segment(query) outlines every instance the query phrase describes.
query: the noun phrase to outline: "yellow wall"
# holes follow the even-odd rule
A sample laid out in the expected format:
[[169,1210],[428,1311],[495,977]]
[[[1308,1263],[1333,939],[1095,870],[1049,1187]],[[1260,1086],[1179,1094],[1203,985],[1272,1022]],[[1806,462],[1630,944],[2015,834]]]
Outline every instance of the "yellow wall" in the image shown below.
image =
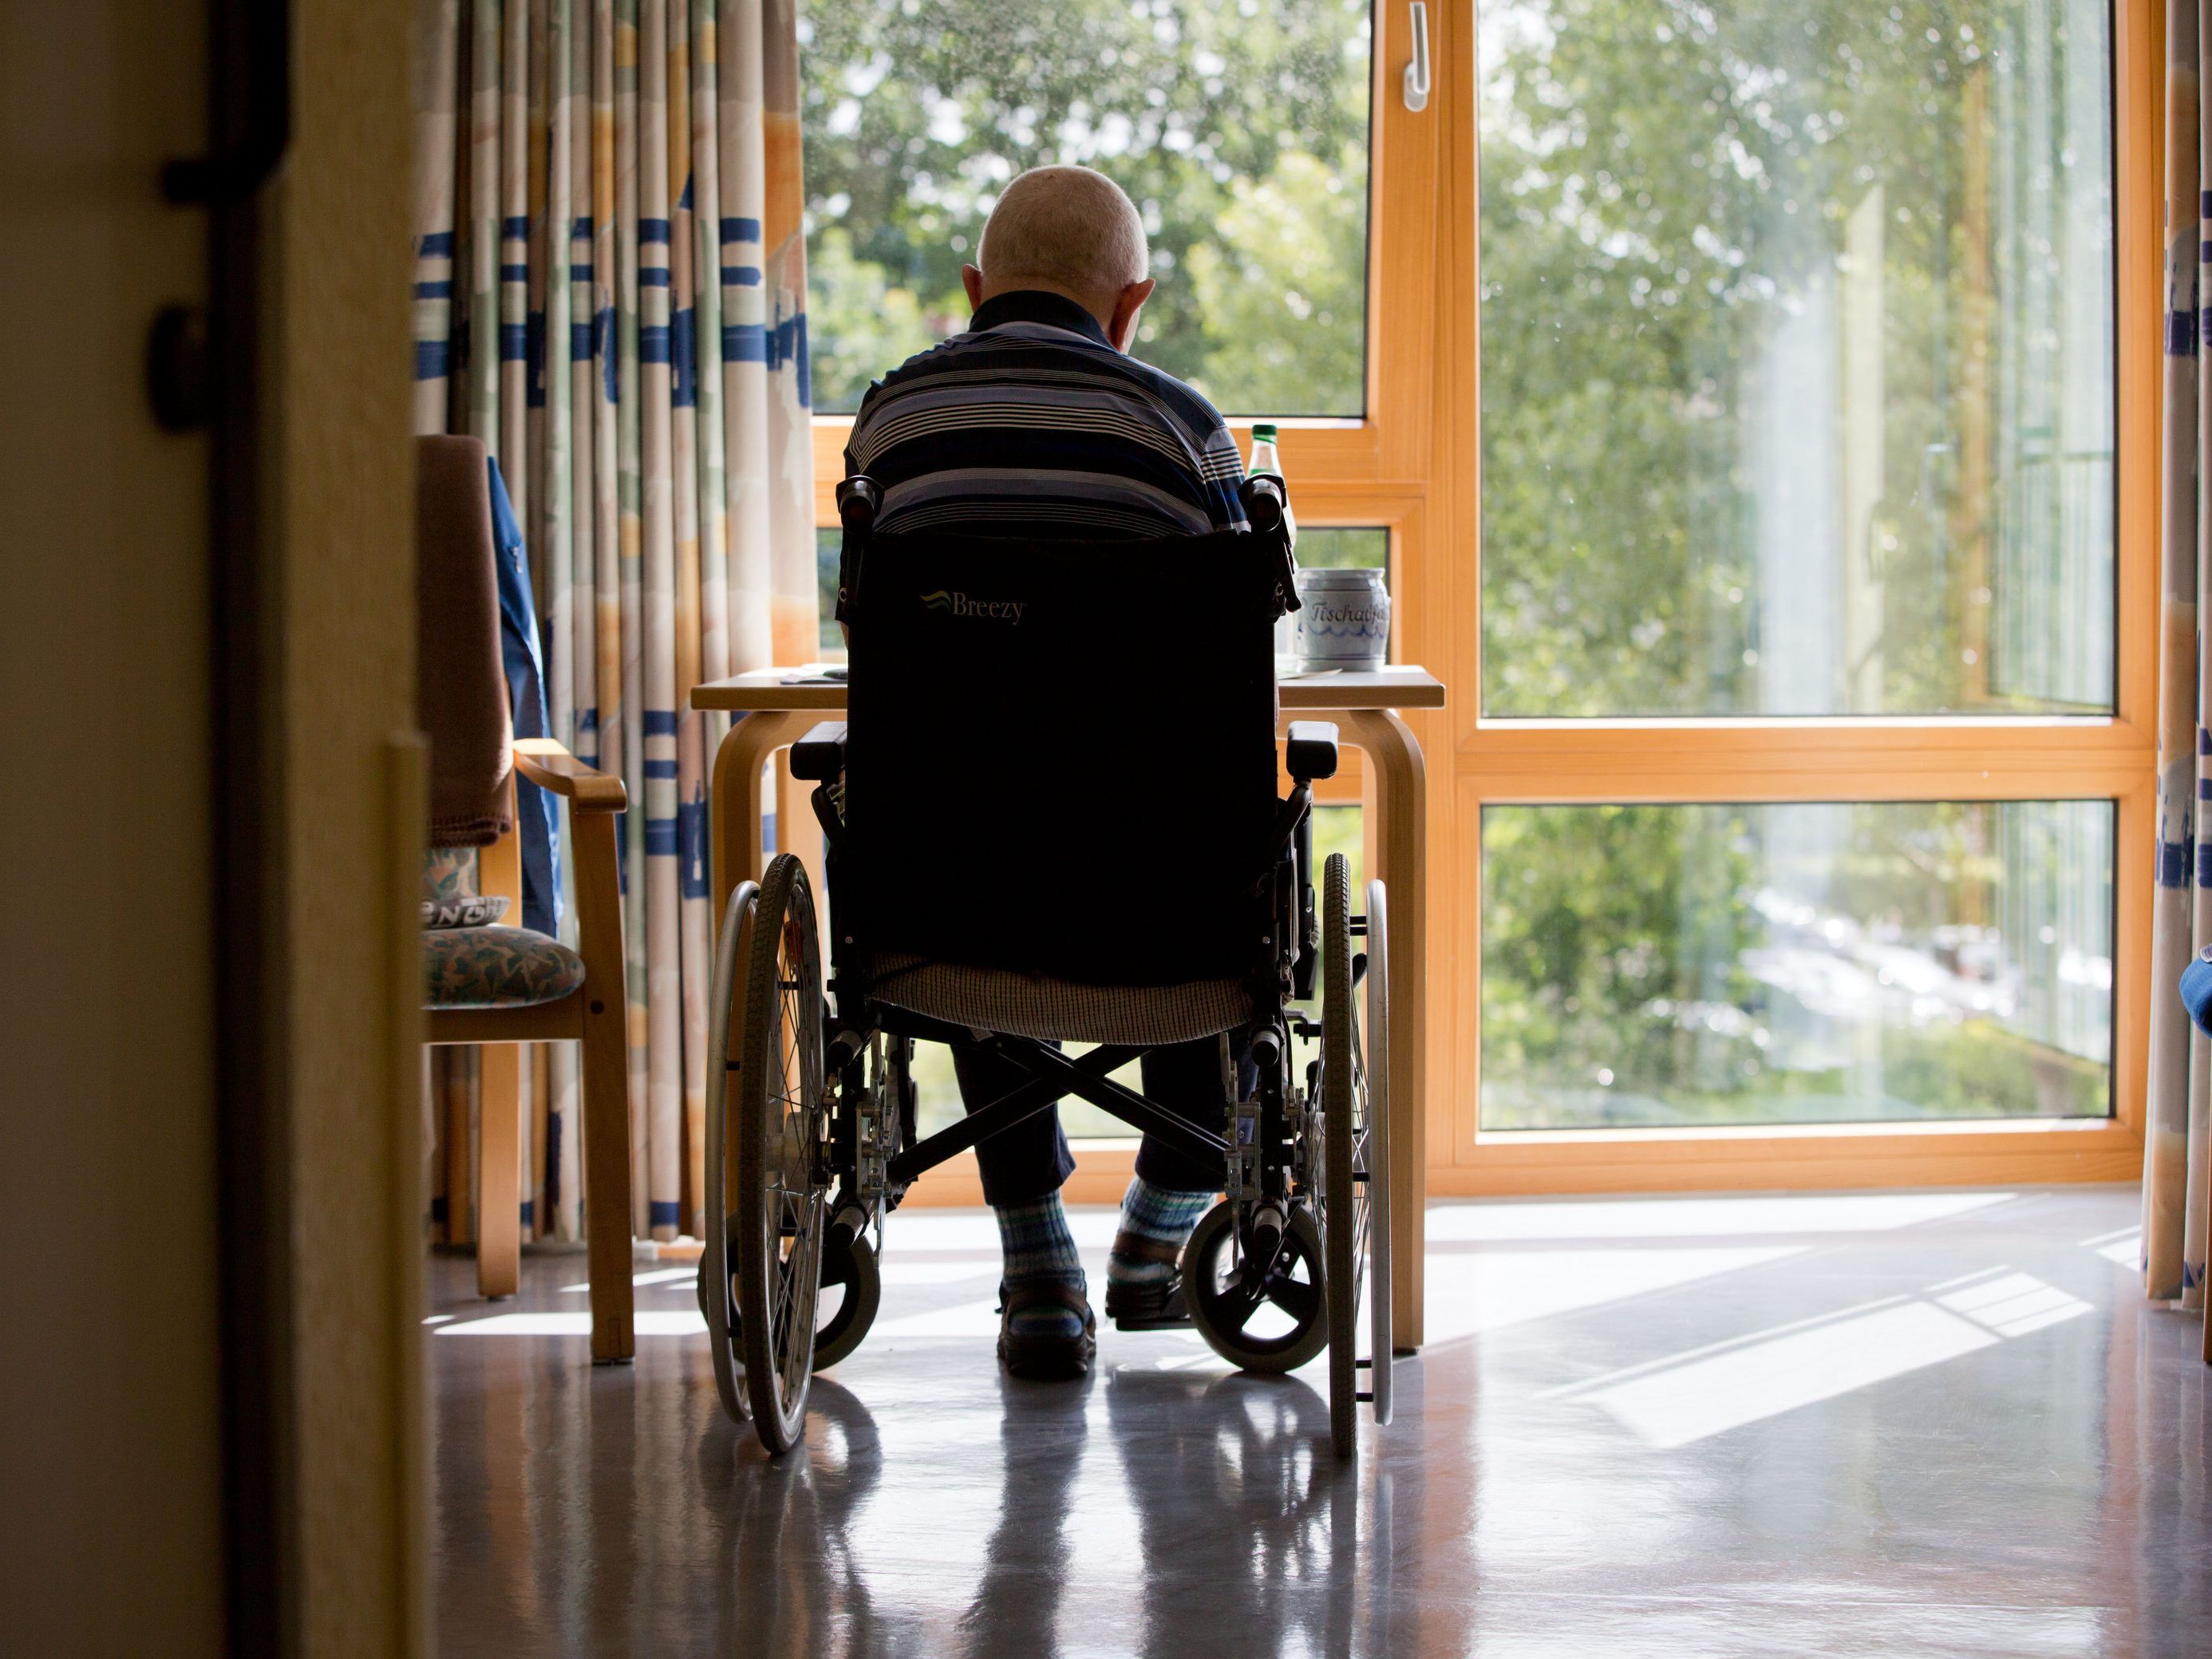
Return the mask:
[[284,912],[291,999],[287,1025],[294,1164],[295,1358],[300,1458],[301,1631],[307,1652],[330,1655],[395,1651],[422,1616],[421,1538],[408,1532],[422,1507],[401,1454],[413,1432],[403,1413],[418,1356],[415,1016],[420,972],[412,937],[390,922],[418,880],[420,824],[404,811],[396,848],[393,739],[414,727],[413,524],[410,424],[409,7],[296,0],[295,143],[276,194],[275,266],[281,338],[268,443],[276,459],[283,604]]
[[6,786],[0,836],[0,1649],[30,1655],[214,1654],[222,1650],[207,606],[206,442],[159,432],[143,390],[145,332],[158,307],[204,289],[204,220],[162,206],[155,188],[160,161],[200,148],[202,23],[193,11],[86,0],[81,5],[0,7],[0,246],[6,249],[7,372],[0,383],[0,702]]

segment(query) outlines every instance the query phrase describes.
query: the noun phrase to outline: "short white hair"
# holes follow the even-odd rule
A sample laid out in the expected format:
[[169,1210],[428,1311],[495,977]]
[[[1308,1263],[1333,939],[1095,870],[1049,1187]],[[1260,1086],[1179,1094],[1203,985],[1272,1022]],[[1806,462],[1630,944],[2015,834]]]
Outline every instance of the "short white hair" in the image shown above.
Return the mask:
[[1030,169],[1014,179],[1000,195],[983,230],[976,260],[987,280],[998,287],[1024,278],[1041,279],[1081,295],[1106,299],[1147,276],[1149,254],[1143,222],[1134,204],[1118,185],[1101,173],[1079,166],[1048,166]]

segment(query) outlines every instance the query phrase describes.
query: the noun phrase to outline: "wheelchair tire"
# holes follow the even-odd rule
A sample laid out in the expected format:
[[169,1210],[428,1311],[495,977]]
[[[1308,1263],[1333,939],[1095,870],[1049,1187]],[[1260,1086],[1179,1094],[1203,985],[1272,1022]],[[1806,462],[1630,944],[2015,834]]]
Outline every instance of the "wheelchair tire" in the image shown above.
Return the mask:
[[732,1045],[732,1030],[738,1007],[742,946],[757,904],[758,884],[749,881],[739,884],[729,897],[717,942],[708,1010],[710,1025],[706,1083],[706,1168],[722,1188],[718,1200],[712,1194],[703,1199],[704,1245],[697,1287],[699,1304],[708,1328],[717,1388],[725,1411],[733,1422],[744,1424],[750,1415],[744,1389],[735,1283],[736,1261],[729,1205],[728,1107],[739,1056]]
[[832,1228],[824,1249],[819,1279],[820,1289],[842,1288],[842,1299],[827,1317],[817,1316],[812,1367],[817,1371],[832,1367],[855,1350],[868,1333],[881,1304],[881,1280],[875,1252],[866,1237]]
[[[854,1351],[867,1334],[880,1308],[881,1282],[875,1251],[864,1237],[846,1237],[833,1227],[824,1245],[819,1285],[820,1290],[840,1289],[844,1294],[824,1316],[818,1300],[813,1367],[818,1372],[833,1367]],[[705,1264],[715,1259],[711,1248],[702,1254],[702,1274],[698,1283],[699,1303],[718,1353],[731,1355],[732,1380],[723,1402],[735,1422],[750,1420],[742,1381],[742,1320],[731,1299],[735,1270],[734,1261],[724,1283],[725,1303],[720,1313],[729,1335],[726,1338],[716,1329],[716,1310],[710,1304],[714,1277]],[[717,1364],[717,1382],[721,1387],[723,1365]],[[733,1236],[733,1229],[724,1228],[724,1237]]]
[[817,930],[809,884],[799,859],[787,853],[769,862],[744,942],[744,983],[738,1066],[731,1081],[728,1105],[737,1151],[736,1295],[748,1398],[756,1431],[770,1455],[781,1455],[799,1442],[813,1358],[822,1256],[829,1224],[822,985]]
[[1359,1142],[1364,1127],[1364,1093],[1354,1006],[1348,860],[1341,854],[1329,855],[1324,865],[1321,945],[1322,989],[1320,1101],[1322,1150],[1322,1200],[1329,1334],[1329,1398],[1333,1444],[1339,1457],[1351,1457],[1356,1449],[1357,1367],[1357,1315],[1367,1206],[1354,1177]]
[[[1323,1277],[1322,1235],[1310,1212],[1301,1204],[1290,1209],[1279,1258],[1258,1297],[1245,1292],[1233,1249],[1237,1230],[1236,1206],[1224,1200],[1207,1212],[1193,1232],[1182,1257],[1185,1297],[1195,1329],[1213,1351],[1241,1369],[1267,1373],[1285,1373],[1310,1363],[1328,1342],[1328,1308],[1320,1279]],[[1291,1321],[1291,1329],[1277,1334],[1254,1336],[1248,1328],[1262,1306],[1272,1306]]]
[[1388,1117],[1390,1024],[1388,964],[1387,891],[1380,878],[1366,884],[1365,1072],[1368,1091],[1365,1169],[1368,1206],[1369,1285],[1371,1367],[1370,1376],[1374,1420],[1379,1427],[1389,1424],[1393,1413],[1394,1348],[1390,1169]]

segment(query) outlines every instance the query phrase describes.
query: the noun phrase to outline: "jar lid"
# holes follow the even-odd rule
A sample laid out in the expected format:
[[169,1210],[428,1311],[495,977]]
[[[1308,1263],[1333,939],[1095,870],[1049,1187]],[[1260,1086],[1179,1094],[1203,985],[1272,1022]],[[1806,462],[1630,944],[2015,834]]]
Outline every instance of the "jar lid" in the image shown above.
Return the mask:
[[1378,568],[1368,567],[1348,568],[1301,568],[1296,574],[1299,588],[1359,588],[1382,586],[1385,573]]

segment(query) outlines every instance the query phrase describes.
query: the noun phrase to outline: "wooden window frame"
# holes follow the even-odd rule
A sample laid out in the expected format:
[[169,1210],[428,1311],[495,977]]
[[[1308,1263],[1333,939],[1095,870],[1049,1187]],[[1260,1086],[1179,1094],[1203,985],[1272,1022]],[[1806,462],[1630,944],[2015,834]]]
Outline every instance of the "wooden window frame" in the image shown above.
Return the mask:
[[[1398,87],[1408,52],[1407,0],[1377,0],[1374,18],[1366,413],[1362,418],[1282,421],[1281,449],[1302,524],[1387,528],[1390,537],[1396,659],[1428,665],[1449,688],[1446,709],[1407,715],[1427,757],[1433,915],[1429,934],[1428,1191],[1439,1195],[2001,1184],[2137,1178],[2142,1149],[2155,797],[2163,8],[2154,0],[2114,0],[2112,15],[2116,267],[2116,705],[2111,717],[1914,717],[1542,720],[1481,715],[1475,0],[1437,0],[1430,6],[1433,90],[1425,111],[1407,112]],[[1487,805],[2051,799],[2106,800],[2115,806],[2112,1114],[2109,1118],[1487,1132],[1479,1127],[1481,812]],[[814,420],[817,525],[831,526],[849,416]],[[1104,1145],[1086,1154],[1077,1199],[1118,1198],[1128,1154]],[[1337,798],[1365,786],[1355,770]]]

